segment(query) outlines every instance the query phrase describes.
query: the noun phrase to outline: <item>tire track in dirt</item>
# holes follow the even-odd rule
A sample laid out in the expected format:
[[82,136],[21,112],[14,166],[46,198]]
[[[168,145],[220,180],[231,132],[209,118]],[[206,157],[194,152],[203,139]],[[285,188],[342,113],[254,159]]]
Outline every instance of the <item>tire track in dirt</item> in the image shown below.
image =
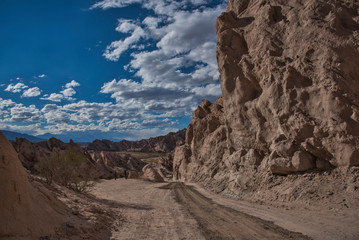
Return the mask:
[[202,195],[190,186],[186,186],[184,183],[174,182],[160,188],[165,189],[171,189],[175,195],[175,199],[186,208],[189,212],[197,221],[201,229],[204,236],[209,240],[234,239],[239,240],[258,240],[271,239],[282,240],[286,239],[305,240],[309,240],[310,238],[300,233],[292,232],[276,225],[271,222],[246,214],[216,203]]

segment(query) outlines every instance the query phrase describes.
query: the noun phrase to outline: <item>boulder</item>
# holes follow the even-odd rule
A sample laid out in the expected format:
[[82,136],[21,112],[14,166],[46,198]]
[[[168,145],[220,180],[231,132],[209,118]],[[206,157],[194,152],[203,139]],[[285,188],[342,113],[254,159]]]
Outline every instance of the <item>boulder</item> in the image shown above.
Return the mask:
[[296,171],[300,171],[299,172],[308,170],[313,169],[316,167],[316,163],[314,157],[310,154],[304,151],[299,151],[295,152],[292,158],[292,164]]
[[149,181],[161,183],[161,182],[165,182],[161,175],[158,172],[155,167],[151,164],[147,164],[147,165],[143,167],[142,171],[143,175],[143,178],[148,179]]

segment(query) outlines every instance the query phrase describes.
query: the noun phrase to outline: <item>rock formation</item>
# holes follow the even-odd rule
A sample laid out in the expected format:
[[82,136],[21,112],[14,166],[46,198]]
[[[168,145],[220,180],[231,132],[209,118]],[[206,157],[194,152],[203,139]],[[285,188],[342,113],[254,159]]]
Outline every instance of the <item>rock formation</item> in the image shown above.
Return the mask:
[[114,152],[98,151],[89,150],[85,152],[85,156],[96,166],[99,171],[102,178],[114,178],[116,173],[120,176],[124,176],[125,170],[130,172],[132,177],[141,172],[146,163],[139,159],[135,158],[128,154]]
[[52,154],[68,150],[74,151],[85,156],[89,161],[92,164],[96,167],[101,178],[114,178],[116,171],[120,173],[124,172],[124,170],[133,171],[133,174],[140,173],[145,163],[140,160],[133,157],[128,154],[124,154],[111,152],[87,150],[81,147],[70,139],[70,143],[65,143],[55,138],[51,138],[48,140],[37,143],[30,142],[23,138],[18,138],[12,142],[13,146],[18,154],[18,156],[24,167],[34,173],[36,173],[34,166],[40,158],[48,157]]
[[0,204],[1,208],[0,215],[0,237],[8,239],[37,239],[42,236],[47,236],[55,233],[55,228],[60,227],[62,223],[66,221],[65,213],[66,215],[65,207],[53,196],[45,189],[41,189],[41,192],[30,184],[28,180],[26,171],[21,164],[15,151],[4,135],[0,131],[0,195],[1,193]]
[[183,144],[185,136],[186,128],[175,133],[172,132],[164,136],[160,136],[152,138],[135,141],[131,141],[123,140],[119,142],[114,142],[107,140],[95,140],[86,147],[90,150],[105,151],[115,151],[138,152],[169,152],[173,151],[175,147]]
[[[186,132],[186,144],[176,149],[174,159],[174,179],[198,181],[217,191],[226,191],[243,195],[261,191],[270,191],[270,185],[282,176],[295,173],[330,171],[359,165],[359,2],[352,0],[305,1],[259,0],[230,0],[224,13],[218,17],[216,28],[218,37],[217,56],[223,98],[215,105],[205,101],[193,114],[193,118]],[[358,174],[354,168],[348,172]]]
[[160,174],[157,168],[156,169],[156,164],[154,164],[150,163],[143,167],[142,172],[143,173],[142,177],[150,181],[155,182],[164,182],[164,180],[162,176]]
[[16,141],[13,141],[12,144],[18,154],[18,156],[24,167],[32,171],[35,163],[37,163],[39,158],[47,157],[51,155],[51,153],[64,151],[67,150],[71,150],[79,153],[83,153],[83,149],[71,140],[70,139],[70,143],[65,143],[60,140],[55,138],[51,138],[45,141],[37,142],[31,142],[24,138],[17,138]]

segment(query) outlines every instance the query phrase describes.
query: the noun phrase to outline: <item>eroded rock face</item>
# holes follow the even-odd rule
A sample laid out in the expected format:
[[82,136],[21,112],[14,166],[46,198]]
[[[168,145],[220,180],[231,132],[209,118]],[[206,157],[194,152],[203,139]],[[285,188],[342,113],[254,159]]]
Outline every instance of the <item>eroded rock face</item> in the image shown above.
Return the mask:
[[176,148],[173,160],[173,169],[174,179],[191,180],[200,180],[209,179],[217,173],[227,145],[226,138],[227,133],[224,124],[222,101],[222,97],[219,97],[216,104],[213,104],[206,100],[203,100],[201,105],[193,113],[193,118],[187,128],[185,145]]
[[[298,159],[294,152],[301,151],[301,155],[312,155],[312,158],[324,160],[337,167],[358,165],[359,137],[359,120],[357,116],[359,112],[359,70],[353,66],[359,66],[359,30],[358,1],[291,1],[285,4],[281,1],[229,1],[227,9],[217,20],[217,32],[218,36],[217,55],[225,113],[226,124],[230,146],[236,151],[255,149],[263,155],[287,159],[290,166]],[[306,168],[316,168],[315,164],[310,163]],[[292,171],[302,171],[303,168],[294,167]]]
[[55,229],[60,227],[62,223],[67,220],[65,207],[47,190],[43,188],[40,191],[32,186],[28,181],[26,171],[19,160],[16,152],[4,136],[0,131],[0,204],[1,208],[0,215],[0,232],[2,237],[7,237],[13,239],[22,239],[22,237],[29,239],[37,239],[42,236],[49,236],[55,233]]
[[217,58],[220,75],[220,81],[223,97],[220,104],[213,105],[205,102],[193,113],[193,118],[186,132],[186,144],[176,149],[174,159],[174,179],[198,181],[217,191],[229,191],[236,194],[243,194],[266,189],[275,175],[285,175],[310,171],[326,171],[334,168],[359,166],[359,3],[353,0],[347,1],[301,1],[230,0],[224,13],[218,17],[216,26],[218,39],[217,48]]

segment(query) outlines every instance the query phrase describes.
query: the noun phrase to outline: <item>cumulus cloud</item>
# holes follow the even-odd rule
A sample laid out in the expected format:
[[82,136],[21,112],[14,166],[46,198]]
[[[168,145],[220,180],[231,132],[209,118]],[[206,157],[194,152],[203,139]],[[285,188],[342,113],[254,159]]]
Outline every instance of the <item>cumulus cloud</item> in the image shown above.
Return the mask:
[[74,101],[76,99],[72,97],[72,96],[76,94],[76,90],[75,92],[74,88],[80,86],[80,84],[74,80],[73,80],[70,82],[65,84],[64,89],[58,93],[51,93],[50,95],[46,94],[41,98],[39,99],[43,100],[47,100],[55,102],[60,102],[65,99],[66,100],[70,101]]
[[[117,61],[125,55],[130,57],[124,69],[134,77],[127,79],[108,79],[100,89],[100,93],[111,96],[111,102],[98,102],[79,101],[75,99],[76,89],[80,84],[74,80],[67,83],[57,91],[43,95],[41,99],[53,102],[43,106],[39,109],[33,105],[27,106],[8,100],[0,99],[0,126],[8,125],[8,129],[17,129],[26,130],[25,125],[33,127],[36,134],[59,134],[70,133],[83,134],[88,133],[106,136],[119,137],[133,140],[166,134],[170,131],[177,131],[178,120],[190,115],[201,99],[206,98],[213,101],[220,93],[215,49],[216,45],[215,22],[216,18],[225,8],[225,1],[201,0],[101,0],[94,4],[91,9],[123,8],[135,4],[140,4],[149,14],[144,18],[137,16],[125,19],[120,18],[114,31],[120,32],[119,38],[112,42],[102,43],[107,45],[103,50],[103,56],[109,61]],[[23,97],[31,97],[41,93],[40,89],[31,88],[20,82],[8,85],[5,91],[22,93]],[[40,74],[36,78],[45,78],[46,74]]]
[[4,99],[0,98],[0,109],[3,109],[8,107],[11,106],[15,105],[16,103],[14,102],[10,99]]
[[31,105],[28,107],[25,106],[21,104],[16,104],[15,106],[10,109],[11,117],[11,119],[10,120],[14,122],[37,122],[41,120],[42,116],[41,117],[41,112],[37,109],[35,105]]
[[112,42],[106,49],[104,54],[103,54],[107,59],[112,61],[116,61],[120,58],[121,54],[127,50],[132,48],[140,39],[145,37],[146,35],[144,30],[130,21],[124,20],[120,20],[118,27],[115,29],[118,31],[126,33],[132,32],[131,35],[123,40],[120,40]]
[[29,87],[22,83],[18,83],[16,84],[9,84],[5,90],[6,91],[14,93],[18,93],[27,88]]
[[72,80],[72,81],[66,84],[65,87],[66,88],[72,88],[80,86],[80,84],[74,80]]
[[52,93],[49,95],[45,94],[42,98],[39,99],[43,100],[47,100],[55,102],[61,102],[61,100],[65,97],[61,94],[56,93]]
[[30,88],[24,91],[22,95],[22,97],[35,97],[40,95],[42,91],[37,87],[32,87],[34,88]]
[[[129,64],[124,68],[138,77],[143,81],[135,81],[122,79],[117,81],[113,80],[104,84],[100,93],[107,93],[119,103],[124,104],[131,109],[142,105],[146,111],[154,111],[158,113],[165,114],[173,108],[173,103],[182,105],[191,101],[196,102],[205,97],[213,98],[221,94],[218,82],[218,73],[215,50],[216,44],[215,22],[217,17],[225,8],[224,1],[215,3],[209,0],[188,0],[176,1],[154,0],[142,0],[142,7],[151,10],[154,14],[146,17],[142,22],[131,19],[120,19],[116,30],[131,36],[112,42],[106,49],[104,55],[108,60],[117,61],[123,53],[139,46],[145,46],[143,51],[132,52]],[[135,1],[107,0],[96,3],[92,8],[100,8],[105,9],[117,7],[124,7],[139,2]],[[181,108],[182,114],[188,113],[193,107],[193,103],[185,108]]]

